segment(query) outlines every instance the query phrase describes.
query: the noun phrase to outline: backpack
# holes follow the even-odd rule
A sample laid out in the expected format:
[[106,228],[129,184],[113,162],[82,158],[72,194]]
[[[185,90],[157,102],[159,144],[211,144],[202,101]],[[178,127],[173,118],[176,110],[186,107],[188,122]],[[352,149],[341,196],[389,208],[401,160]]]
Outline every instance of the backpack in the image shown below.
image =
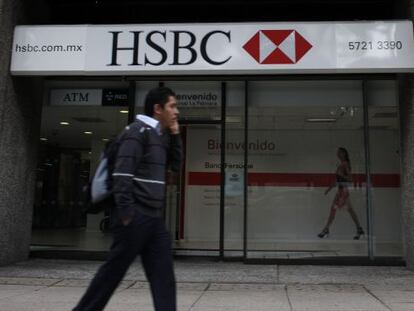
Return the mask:
[[116,154],[118,150],[119,146],[120,139],[117,138],[116,140],[111,142],[106,145],[106,147],[101,155],[99,163],[92,180],[89,184],[86,190],[88,199],[88,204],[87,213],[96,214],[101,212],[108,208],[112,205],[112,174],[114,167]]
[[[86,212],[92,214],[96,214],[109,209],[114,205],[112,191],[113,181],[112,174],[115,166],[115,162],[120,143],[125,133],[125,131],[113,141],[107,144],[106,147],[101,156],[99,164],[95,172],[95,174],[86,191],[89,199],[87,210]],[[147,130],[148,128],[141,128],[141,133]],[[148,140],[148,134],[146,134],[144,138]],[[129,126],[125,129],[129,131]]]

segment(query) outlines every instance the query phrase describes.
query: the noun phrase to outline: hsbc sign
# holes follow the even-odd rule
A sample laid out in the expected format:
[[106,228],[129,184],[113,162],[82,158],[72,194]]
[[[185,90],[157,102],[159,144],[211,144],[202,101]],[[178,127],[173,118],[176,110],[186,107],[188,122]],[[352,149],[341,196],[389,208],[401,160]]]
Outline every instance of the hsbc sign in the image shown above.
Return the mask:
[[[155,31],[150,32],[138,31],[130,31],[126,34],[122,31],[110,31],[112,38],[111,61],[107,66],[121,66],[118,55],[123,51],[130,51],[131,60],[128,66],[153,66],[157,67],[167,64],[171,66],[187,66],[195,63],[199,58],[206,63],[217,66],[225,64],[230,60],[231,56],[219,59],[213,56],[214,53],[208,52],[208,46],[211,41],[220,36],[225,42],[229,43],[231,39],[231,35],[229,31],[214,30],[209,32],[199,38],[192,32],[187,30]],[[121,46],[119,36],[133,37],[133,42],[132,46]]]
[[395,21],[391,22],[327,23],[197,24],[147,25],[57,26],[16,26],[12,51],[11,73],[15,75],[215,75],[275,74],[375,72],[414,72],[414,52],[413,27],[411,21]]

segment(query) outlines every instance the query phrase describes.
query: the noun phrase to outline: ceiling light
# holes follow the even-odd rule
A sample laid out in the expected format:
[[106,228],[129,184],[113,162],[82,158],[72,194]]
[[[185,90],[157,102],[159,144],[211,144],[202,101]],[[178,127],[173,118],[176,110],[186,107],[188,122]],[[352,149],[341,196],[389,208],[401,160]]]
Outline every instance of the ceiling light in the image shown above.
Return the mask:
[[108,138],[104,138],[103,137],[102,141],[106,142],[110,140]]
[[120,113],[127,114],[130,112],[127,110],[120,110]]
[[91,131],[84,131],[84,134],[88,135],[92,135],[94,133]]
[[66,121],[62,121],[61,120],[60,125],[62,125],[66,126],[70,124],[70,123]]
[[43,141],[48,141],[48,139],[47,138],[41,137],[40,140]]
[[308,118],[307,117],[306,122],[325,123],[335,122],[338,120],[335,118]]

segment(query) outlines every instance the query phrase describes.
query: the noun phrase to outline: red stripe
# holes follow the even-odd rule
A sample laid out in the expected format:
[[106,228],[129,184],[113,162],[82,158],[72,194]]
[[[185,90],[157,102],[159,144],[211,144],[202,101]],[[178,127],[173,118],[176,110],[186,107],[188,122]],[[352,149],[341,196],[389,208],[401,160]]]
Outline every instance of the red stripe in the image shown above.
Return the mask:
[[398,174],[372,174],[371,177],[371,182],[374,187],[400,187],[400,175]]
[[211,186],[220,185],[220,173],[208,172],[189,172],[188,177],[188,185],[200,185]]
[[[335,181],[335,174],[300,173],[248,173],[249,178],[248,183],[249,186],[266,186],[289,187],[327,187]],[[214,172],[189,172],[188,177],[188,185],[212,186],[216,186],[220,185],[220,173]],[[400,178],[399,174],[371,174],[371,182],[373,187],[400,188]],[[365,186],[365,174],[353,174],[353,187],[361,187]]]
[[249,186],[267,186],[290,187],[316,187],[329,186],[333,181],[332,174],[308,174],[310,173],[302,174],[276,173],[249,173]]

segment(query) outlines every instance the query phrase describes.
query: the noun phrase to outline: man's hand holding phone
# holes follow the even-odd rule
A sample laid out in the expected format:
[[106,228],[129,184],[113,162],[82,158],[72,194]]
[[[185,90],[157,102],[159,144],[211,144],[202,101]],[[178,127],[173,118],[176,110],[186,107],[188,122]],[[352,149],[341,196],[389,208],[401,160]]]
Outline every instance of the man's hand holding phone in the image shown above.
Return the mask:
[[170,126],[170,132],[172,135],[176,135],[180,133],[179,128],[179,124],[177,120]]

